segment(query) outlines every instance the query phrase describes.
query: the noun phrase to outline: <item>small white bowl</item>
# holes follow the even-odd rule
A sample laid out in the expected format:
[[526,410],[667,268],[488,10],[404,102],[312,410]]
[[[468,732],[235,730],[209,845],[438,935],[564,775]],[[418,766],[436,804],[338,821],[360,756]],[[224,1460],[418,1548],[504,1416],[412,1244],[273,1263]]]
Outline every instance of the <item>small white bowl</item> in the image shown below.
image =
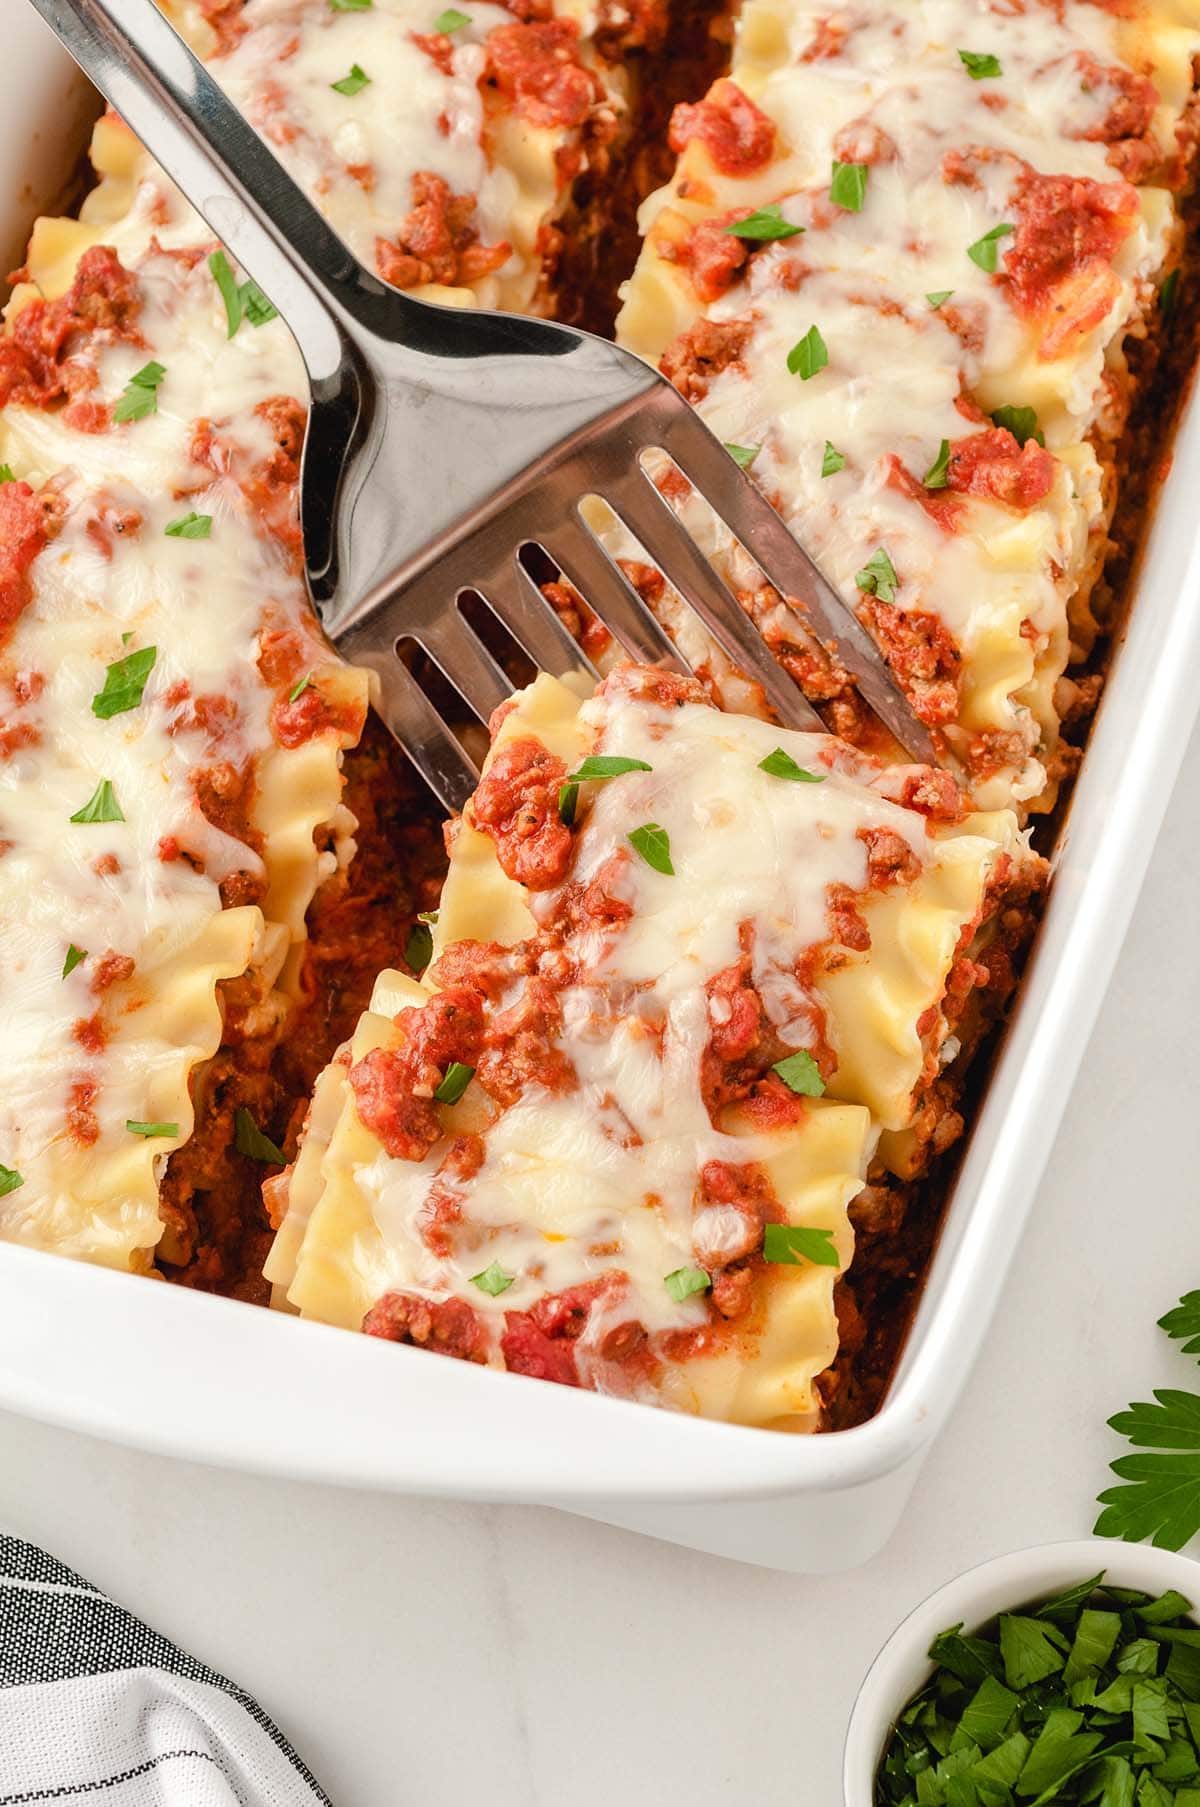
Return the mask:
[[1158,1596],[1172,1586],[1192,1602],[1200,1617],[1200,1562],[1180,1554],[1108,1539],[1091,1538],[1037,1546],[996,1557],[962,1574],[938,1590],[904,1620],[888,1639],[863,1680],[848,1726],[843,1769],[844,1807],[873,1807],[875,1772],[897,1715],[934,1672],[926,1652],[938,1632],[961,1621],[970,1634],[1001,1613],[1044,1598],[1103,1569],[1113,1585],[1136,1588]]

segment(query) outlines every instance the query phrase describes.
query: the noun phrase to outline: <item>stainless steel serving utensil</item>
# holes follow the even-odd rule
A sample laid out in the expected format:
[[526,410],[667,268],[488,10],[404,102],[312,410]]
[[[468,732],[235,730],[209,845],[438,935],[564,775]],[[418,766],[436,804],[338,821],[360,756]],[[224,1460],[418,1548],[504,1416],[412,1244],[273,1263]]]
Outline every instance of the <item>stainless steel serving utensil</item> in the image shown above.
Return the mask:
[[870,637],[748,478],[669,383],[641,360],[590,334],[522,316],[435,307],[391,288],[359,264],[150,0],[32,0],[71,54],[279,310],[299,345],[311,384],[311,409],[302,465],[300,505],[308,586],[326,632],[344,656],[379,673],[381,714],[412,761],[449,809],[459,809],[477,780],[476,768],[397,652],[401,640],[418,643],[482,720],[511,692],[511,681],[465,618],[458,599],[476,592],[535,663],[555,675],[592,669],[517,556],[523,544],[541,545],[632,658],[687,671],[680,652],[581,518],[578,504],[588,494],[603,496],[735,665],[757,682],[785,726],[822,725],[642,467],[645,452],[665,450],[783,595],[795,601],[819,641],[833,644],[870,705],[914,758],[933,759],[933,749]]

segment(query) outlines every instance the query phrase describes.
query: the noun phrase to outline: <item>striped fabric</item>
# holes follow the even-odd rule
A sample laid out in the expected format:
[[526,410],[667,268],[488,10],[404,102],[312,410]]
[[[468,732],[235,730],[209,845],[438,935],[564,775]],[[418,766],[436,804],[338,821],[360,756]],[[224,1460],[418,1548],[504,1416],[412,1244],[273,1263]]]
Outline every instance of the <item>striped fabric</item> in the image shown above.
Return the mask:
[[141,1622],[71,1570],[28,1543],[0,1534],[0,1807],[57,1802],[102,1803],[104,1807],[305,1807],[330,1801],[310,1772],[254,1699]]

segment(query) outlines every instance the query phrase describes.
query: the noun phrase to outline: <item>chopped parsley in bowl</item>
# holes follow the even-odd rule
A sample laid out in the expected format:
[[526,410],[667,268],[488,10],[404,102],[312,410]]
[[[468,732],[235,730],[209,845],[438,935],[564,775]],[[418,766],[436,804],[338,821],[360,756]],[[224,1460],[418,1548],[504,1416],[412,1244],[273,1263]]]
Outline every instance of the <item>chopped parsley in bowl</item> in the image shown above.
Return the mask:
[[[1002,1557],[954,1581],[914,1613],[888,1642],[866,1680],[852,1719],[846,1754],[846,1807],[1069,1807],[1200,1807],[1200,1628],[1192,1610],[1200,1598],[1200,1568],[1182,1556],[1090,1540]],[[1087,1567],[1063,1566],[1077,1552],[1088,1556]]]

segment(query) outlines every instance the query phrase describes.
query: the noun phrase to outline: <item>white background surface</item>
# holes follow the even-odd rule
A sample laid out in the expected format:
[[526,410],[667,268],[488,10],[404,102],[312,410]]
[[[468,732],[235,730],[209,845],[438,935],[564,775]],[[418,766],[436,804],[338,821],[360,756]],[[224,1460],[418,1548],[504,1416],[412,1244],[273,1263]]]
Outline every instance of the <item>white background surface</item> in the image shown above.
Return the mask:
[[0,1524],[47,1546],[183,1645],[251,1690],[291,1737],[339,1807],[453,1807],[485,1798],[490,1807],[729,1807],[839,1807],[842,1734],[861,1674],[900,1616],[956,1571],[1005,1548],[1088,1532],[1108,1460],[1123,1448],[1103,1420],[1156,1384],[1200,1385],[1153,1321],[1200,1278],[1200,963],[1196,948],[1200,737],[1192,744],[1137,913],[983,1360],[922,1476],[901,1529],[883,1554],[854,1574],[815,1579],[746,1568],[547,1511],[421,1503],[248,1478],[147,1457],[0,1415]]

